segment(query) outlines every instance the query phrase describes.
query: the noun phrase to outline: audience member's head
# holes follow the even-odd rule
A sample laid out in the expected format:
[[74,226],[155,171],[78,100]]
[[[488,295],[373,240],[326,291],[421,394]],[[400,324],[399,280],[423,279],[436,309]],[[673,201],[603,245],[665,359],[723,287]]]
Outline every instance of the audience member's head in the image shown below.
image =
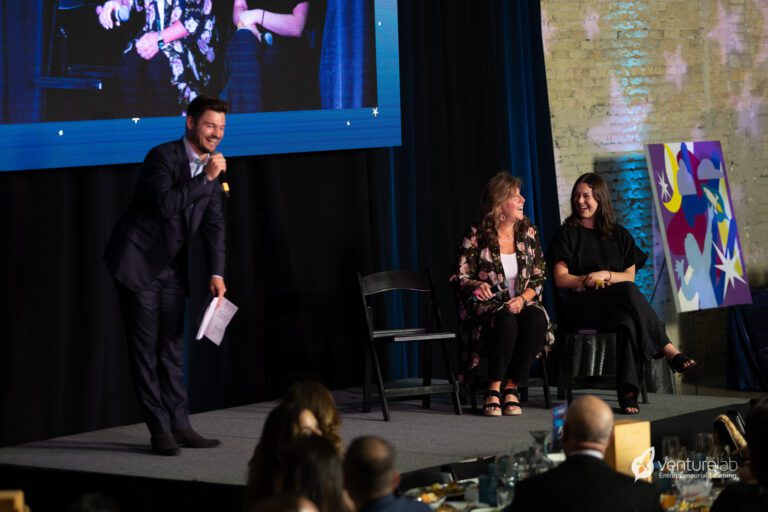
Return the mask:
[[319,512],[317,506],[310,500],[304,497],[300,496],[282,494],[263,499],[252,504],[246,508],[246,512]]
[[393,446],[383,439],[372,436],[357,437],[349,446],[344,461],[344,478],[347,491],[358,510],[368,503],[374,500],[392,493],[399,483],[399,475],[395,468],[395,451]]
[[612,410],[603,400],[595,396],[587,395],[575,399],[567,410],[564,424],[563,445],[566,454],[579,450],[590,449],[605,452],[611,437],[614,423]]
[[296,439],[292,444],[283,466],[283,492],[304,496],[316,504],[320,512],[344,512],[343,490],[344,490],[341,459],[336,447],[331,440],[320,436],[310,436]]
[[323,436],[331,440],[341,453],[341,442],[339,431],[341,420],[331,393],[323,384],[315,381],[297,381],[286,391],[283,397],[283,402],[294,403],[299,407],[309,409],[317,419],[318,424]]
[[286,456],[296,438],[313,433],[313,429],[317,431],[317,422],[312,412],[290,403],[281,403],[270,412],[265,422],[260,439],[249,462],[249,472],[246,493],[246,508],[258,500],[275,495],[281,492],[281,476]]
[[752,476],[762,485],[768,485],[768,439],[765,434],[768,433],[768,399],[763,399],[753,406],[748,415],[746,421],[746,438],[749,449],[750,461],[750,465]]

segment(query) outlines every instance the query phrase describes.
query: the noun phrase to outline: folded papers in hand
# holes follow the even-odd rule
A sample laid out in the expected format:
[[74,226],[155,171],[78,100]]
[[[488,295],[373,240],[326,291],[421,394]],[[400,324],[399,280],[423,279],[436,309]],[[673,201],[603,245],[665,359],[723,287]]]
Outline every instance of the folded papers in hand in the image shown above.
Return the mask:
[[238,309],[238,307],[225,298],[214,297],[206,309],[204,315],[197,333],[196,339],[199,340],[204,336],[217,345],[221,344],[226,328]]

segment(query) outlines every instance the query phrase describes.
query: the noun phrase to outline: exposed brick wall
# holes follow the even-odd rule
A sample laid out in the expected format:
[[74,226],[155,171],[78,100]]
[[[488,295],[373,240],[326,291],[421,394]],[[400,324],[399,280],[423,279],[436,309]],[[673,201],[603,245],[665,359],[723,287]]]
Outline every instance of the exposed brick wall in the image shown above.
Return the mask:
[[[638,274],[638,281],[649,297],[663,261],[663,250],[658,232],[645,161],[644,144],[688,140],[718,140],[722,143],[750,284],[755,286],[768,284],[768,108],[768,0],[542,0],[542,24],[561,213],[562,219],[568,214],[571,185],[584,172],[599,171],[608,181],[619,217],[635,235],[640,245],[655,255],[653,265]],[[666,268],[654,304],[669,327],[671,339],[709,359],[720,356],[720,361],[707,361],[707,373],[724,373],[723,338],[726,314],[694,314],[680,319],[675,312]],[[697,323],[707,317],[707,329],[689,329],[691,322]]]

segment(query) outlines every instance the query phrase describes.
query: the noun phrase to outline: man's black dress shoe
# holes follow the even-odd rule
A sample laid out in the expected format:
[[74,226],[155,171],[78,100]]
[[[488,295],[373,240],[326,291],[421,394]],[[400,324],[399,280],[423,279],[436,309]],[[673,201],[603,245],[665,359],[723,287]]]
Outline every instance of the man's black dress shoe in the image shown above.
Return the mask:
[[173,436],[176,442],[181,445],[190,448],[207,448],[216,447],[222,443],[216,439],[205,438],[192,429],[179,430],[173,430]]
[[154,452],[160,455],[171,456],[179,455],[181,450],[171,433],[165,432],[151,436],[151,444],[153,452]]

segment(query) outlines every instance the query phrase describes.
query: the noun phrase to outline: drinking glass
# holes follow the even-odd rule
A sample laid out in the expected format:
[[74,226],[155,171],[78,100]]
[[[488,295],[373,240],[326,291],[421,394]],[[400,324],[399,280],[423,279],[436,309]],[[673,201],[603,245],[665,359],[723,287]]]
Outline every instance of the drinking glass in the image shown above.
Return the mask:
[[698,433],[696,439],[696,452],[702,454],[704,459],[713,459],[715,456],[715,446],[713,436],[711,433]]
[[498,482],[497,489],[497,507],[502,509],[511,504],[513,500],[515,487],[517,476],[517,470],[514,457],[505,454],[504,456],[498,457],[496,461]]
[[671,435],[673,436],[664,436],[662,440],[662,455],[664,460],[676,460],[680,454],[680,440],[678,436]]
[[546,430],[535,430],[530,432],[534,440],[534,445],[531,447],[528,461],[530,474],[534,475],[543,473],[552,468],[552,462],[546,457],[547,441],[550,431]]

